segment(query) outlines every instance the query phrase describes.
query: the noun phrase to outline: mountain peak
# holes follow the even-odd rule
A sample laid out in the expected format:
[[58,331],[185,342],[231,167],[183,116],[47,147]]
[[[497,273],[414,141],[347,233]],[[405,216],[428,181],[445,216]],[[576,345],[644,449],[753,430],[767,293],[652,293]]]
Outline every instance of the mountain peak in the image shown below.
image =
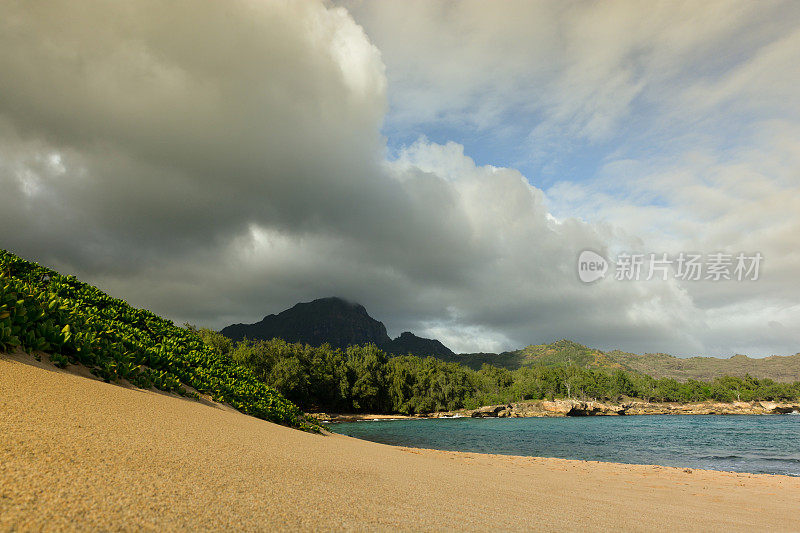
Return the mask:
[[240,340],[244,338],[268,340],[274,338],[281,338],[289,342],[299,342],[316,346],[327,343],[336,348],[373,343],[390,354],[439,355],[453,355],[451,351],[437,340],[418,337],[410,332],[405,332],[393,341],[388,335],[384,324],[370,316],[363,305],[340,297],[331,296],[297,304],[281,313],[269,315],[259,322],[252,324],[235,324],[222,329],[223,334],[234,340]]
[[325,312],[350,312],[362,315],[367,317],[369,316],[364,306],[358,303],[336,296],[333,296],[316,299],[309,302],[303,302],[295,304],[289,311],[294,310]]
[[306,302],[299,303],[281,313],[269,315],[259,322],[252,324],[235,324],[222,329],[222,333],[236,341],[246,337],[252,339],[264,339],[281,338],[289,342],[299,342],[317,346],[327,343],[338,348],[345,348],[349,345],[372,343],[380,345],[390,342],[385,326],[380,322],[371,317],[363,306],[340,297],[328,297]]
[[430,339],[419,337],[410,332],[406,331],[396,338],[388,345],[384,347],[387,352],[400,355],[409,354],[427,356],[453,356],[453,352],[439,341],[435,339]]

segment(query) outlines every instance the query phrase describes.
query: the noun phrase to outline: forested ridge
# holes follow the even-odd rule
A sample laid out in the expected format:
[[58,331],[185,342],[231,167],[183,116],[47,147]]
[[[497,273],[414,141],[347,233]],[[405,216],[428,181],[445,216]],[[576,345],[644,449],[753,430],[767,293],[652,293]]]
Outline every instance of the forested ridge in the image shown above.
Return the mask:
[[214,350],[249,368],[263,381],[307,411],[325,411],[414,414],[475,408],[479,406],[530,400],[569,398],[582,400],[621,401],[632,398],[656,402],[791,400],[800,399],[800,383],[778,383],[768,379],[726,376],[709,381],[690,380],[682,382],[669,378],[656,379],[641,373],[587,369],[574,364],[555,366],[531,365],[512,370],[485,364],[478,370],[432,357],[390,356],[372,344],[341,349],[325,345],[314,347],[304,344],[286,342],[280,339],[235,342],[209,329],[195,330]]
[[507,368],[511,370],[530,365],[547,366],[560,366],[571,364],[587,369],[613,371],[619,369],[631,373],[640,373],[659,378],[673,378],[682,382],[690,379],[710,381],[718,377],[729,376],[764,378],[779,382],[792,382],[800,380],[800,355],[776,355],[760,358],[753,358],[740,354],[727,358],[702,356],[680,357],[662,353],[649,353],[639,354],[616,350],[605,351],[588,347],[570,340],[564,339],[551,343],[530,345],[522,349],[499,353],[472,353],[445,355],[436,355],[443,360],[457,362],[478,370],[485,364]]

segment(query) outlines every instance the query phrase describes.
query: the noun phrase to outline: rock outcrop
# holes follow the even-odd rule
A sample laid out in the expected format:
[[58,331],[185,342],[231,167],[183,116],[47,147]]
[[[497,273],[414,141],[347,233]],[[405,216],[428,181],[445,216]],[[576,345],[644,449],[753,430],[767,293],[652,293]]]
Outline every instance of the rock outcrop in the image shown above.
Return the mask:
[[723,415],[746,414],[785,414],[800,411],[800,404],[771,402],[736,402],[732,403],[710,402],[684,403],[653,403],[641,401],[632,401],[627,403],[615,404],[594,401],[558,400],[550,401],[543,400],[514,403],[506,405],[485,406],[477,409],[464,411],[463,415],[477,418],[500,417],[554,417],[607,416],[660,414],[684,414],[703,415],[718,414]]
[[725,415],[748,414],[786,414],[796,411],[800,412],[800,404],[792,403],[764,402],[739,402],[727,403],[719,402],[677,403],[660,403],[634,402],[629,405],[626,412],[633,415],[640,414],[716,414]]
[[617,404],[592,401],[567,400],[548,401],[543,400],[484,406],[477,409],[406,415],[337,414],[311,413],[313,417],[321,421],[341,422],[361,420],[371,420],[409,418],[458,418],[462,417],[485,418],[554,417],[605,416],[666,414],[673,415],[718,415],[757,414],[762,415],[800,413],[800,403],[758,402],[744,402],[722,403],[718,402],[674,403],[650,403],[639,400]]
[[500,416],[500,413],[504,413],[503,416],[508,416],[505,412],[509,410],[513,406],[509,405],[496,405],[492,406],[484,406],[470,412],[470,416],[474,418],[483,418],[496,417]]

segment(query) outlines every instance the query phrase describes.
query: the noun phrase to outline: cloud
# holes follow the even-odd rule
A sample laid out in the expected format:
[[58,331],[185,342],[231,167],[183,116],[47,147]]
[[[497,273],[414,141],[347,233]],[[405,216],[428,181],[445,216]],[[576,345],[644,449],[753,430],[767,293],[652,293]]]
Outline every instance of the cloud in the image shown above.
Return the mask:
[[[669,114],[677,125],[693,121],[738,98],[762,92],[754,83],[793,57],[790,36],[751,62],[736,58],[726,72],[755,72],[693,80],[681,94],[671,94],[666,83],[699,46],[711,54],[753,15],[747,4],[726,10],[716,3],[692,13],[661,7],[643,19],[643,4],[522,4],[489,13],[477,4],[349,4],[363,28],[345,8],[313,2],[234,1],[219,3],[50,2],[46,8],[15,1],[0,6],[0,226],[0,245],[24,256],[75,274],[133,303],[174,318],[216,327],[260,318],[300,301],[336,294],[361,302],[395,334],[405,330],[440,338],[457,351],[498,350],[567,337],[600,347],[690,353],[791,351],[799,315],[791,274],[798,260],[790,254],[797,225],[796,209],[797,129],[790,117],[763,122],[737,161],[713,143],[659,157],[623,148],[604,155],[600,171],[590,182],[560,178],[545,190],[532,185],[536,180],[509,166],[478,165],[459,142],[436,142],[423,138],[391,151],[380,131],[386,121],[412,129],[434,121],[493,131],[517,108],[536,115],[543,145],[560,135],[572,142],[602,142],[638,113],[637,100],[664,96],[669,103],[693,101],[692,112]],[[681,246],[761,248],[774,268],[763,283],[735,290],[705,284],[600,282],[588,287],[577,279],[575,260],[583,249],[669,251]],[[763,118],[770,103],[754,104],[747,113]],[[765,38],[758,24],[747,35],[761,46]],[[751,335],[771,322],[770,335]],[[606,29],[590,22],[598,18],[610,21]],[[773,98],[789,94],[779,87]]]
[[[112,241],[120,231],[142,237],[141,247],[175,247],[175,232],[191,246],[199,239],[227,238],[229,232],[244,231],[249,221],[288,225],[339,222],[339,212],[326,212],[324,198],[345,199],[370,184],[364,168],[380,148],[377,132],[382,119],[385,80],[379,54],[346,12],[310,3],[291,4],[243,2],[197,9],[189,3],[174,2],[168,10],[155,3],[86,3],[77,9],[70,3],[56,3],[40,10],[27,4],[5,4],[0,64],[6,73],[0,85],[5,138],[19,146],[3,158],[37,157],[43,150],[62,155],[70,171],[58,180],[49,180],[51,195],[73,215],[79,208],[86,216],[102,219]],[[157,238],[164,225],[173,226],[166,240]]]
[[[620,0],[612,2],[504,2],[503,9],[487,10],[483,2],[345,2],[379,48],[388,67],[389,130],[394,133],[447,129],[440,137],[453,133],[455,142],[470,143],[476,148],[498,134],[503,140],[502,154],[510,161],[537,172],[555,167],[559,173],[574,172],[573,160],[580,159],[587,146],[607,146],[612,153],[626,137],[667,147],[676,141],[665,135],[665,129],[682,128],[678,141],[696,137],[700,130],[723,141],[729,136],[731,123],[745,107],[757,115],[765,105],[786,109],[779,96],[795,100],[796,25],[800,15],[797,3],[708,1],[698,5]],[[724,101],[730,104],[722,117],[718,114]]]

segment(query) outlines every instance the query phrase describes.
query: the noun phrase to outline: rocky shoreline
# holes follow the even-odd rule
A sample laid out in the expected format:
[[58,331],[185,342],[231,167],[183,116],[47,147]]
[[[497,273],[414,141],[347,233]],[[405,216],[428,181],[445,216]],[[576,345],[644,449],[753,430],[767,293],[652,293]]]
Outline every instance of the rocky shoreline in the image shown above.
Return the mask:
[[562,400],[553,401],[534,401],[482,407],[475,410],[462,412],[466,416],[483,418],[490,417],[604,416],[669,414],[667,415],[725,415],[748,414],[786,414],[800,411],[800,403],[770,402],[736,402],[656,403],[637,401],[615,404],[592,401]]
[[542,400],[485,406],[472,410],[464,410],[414,415],[387,415],[312,413],[308,415],[322,422],[349,422],[365,420],[387,420],[400,419],[468,417],[479,418],[555,417],[643,415],[760,415],[800,413],[800,402],[773,402],[765,401],[743,402],[707,402],[679,403],[673,402],[655,403],[636,400],[622,403],[607,403],[594,401],[558,400],[550,401]]

